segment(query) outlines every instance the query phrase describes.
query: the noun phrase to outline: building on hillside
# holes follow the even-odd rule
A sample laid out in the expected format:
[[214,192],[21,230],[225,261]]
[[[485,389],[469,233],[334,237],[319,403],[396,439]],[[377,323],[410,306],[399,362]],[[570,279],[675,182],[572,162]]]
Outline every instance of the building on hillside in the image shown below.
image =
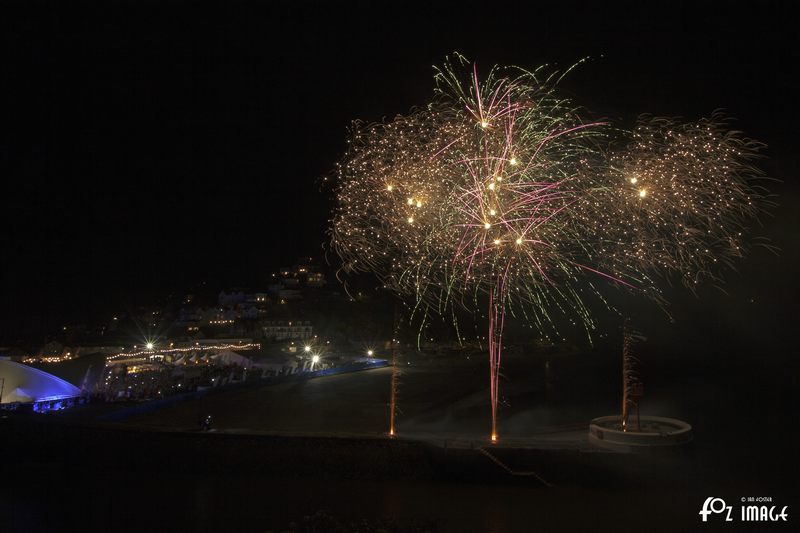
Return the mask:
[[262,334],[264,338],[275,341],[294,340],[301,340],[313,338],[313,328],[310,321],[281,321],[265,321],[262,326]]

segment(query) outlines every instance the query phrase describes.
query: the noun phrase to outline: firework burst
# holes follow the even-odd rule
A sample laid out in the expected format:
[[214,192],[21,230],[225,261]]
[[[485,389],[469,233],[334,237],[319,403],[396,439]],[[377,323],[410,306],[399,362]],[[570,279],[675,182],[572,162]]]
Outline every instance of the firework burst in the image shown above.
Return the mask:
[[346,156],[339,165],[335,191],[337,203],[331,225],[332,242],[346,272],[373,271],[388,289],[415,299],[417,309],[444,314],[459,307],[475,310],[488,298],[492,439],[496,438],[496,412],[499,395],[499,372],[506,312],[520,310],[541,332],[553,327],[552,310],[578,319],[588,333],[595,326],[584,299],[595,291],[592,281],[601,280],[658,297],[657,276],[679,271],[688,285],[713,274],[715,262],[727,263],[740,252],[743,223],[754,215],[757,195],[747,179],[757,173],[750,163],[759,145],[725,130],[719,117],[693,124],[680,124],[663,119],[642,119],[622,149],[612,150],[610,128],[603,122],[586,120],[576,106],[556,94],[556,76],[522,70],[493,68],[484,78],[459,55],[435,72],[435,99],[426,106],[382,124],[354,123]]
[[764,190],[752,185],[761,174],[753,164],[762,145],[726,128],[726,120],[720,113],[710,118],[691,123],[681,123],[671,119],[641,117],[628,146],[611,157],[611,181],[623,185],[609,188],[614,194],[607,200],[618,207],[618,227],[626,227],[628,232],[618,239],[618,261],[632,270],[679,274],[683,283],[691,288],[703,279],[718,280],[719,264],[732,268],[734,259],[743,256],[746,226],[757,214],[759,206],[764,204]]

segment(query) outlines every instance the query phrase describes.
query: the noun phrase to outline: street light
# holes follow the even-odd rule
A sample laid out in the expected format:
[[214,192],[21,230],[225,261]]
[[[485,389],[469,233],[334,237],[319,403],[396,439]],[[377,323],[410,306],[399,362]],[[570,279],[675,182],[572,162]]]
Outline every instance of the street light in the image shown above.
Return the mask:
[[146,345],[146,347],[148,350],[152,350],[154,348],[154,344],[152,342],[148,342]]
[[374,353],[373,350],[368,350],[367,353],[368,356],[371,357],[372,357]]
[[307,353],[311,351],[311,347],[307,345],[305,346],[304,347],[304,351]]

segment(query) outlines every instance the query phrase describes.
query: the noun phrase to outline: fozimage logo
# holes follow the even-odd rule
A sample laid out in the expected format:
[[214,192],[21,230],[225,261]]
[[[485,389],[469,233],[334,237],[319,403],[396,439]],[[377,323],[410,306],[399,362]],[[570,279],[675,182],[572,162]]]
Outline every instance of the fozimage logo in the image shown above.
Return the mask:
[[781,506],[772,505],[772,498],[768,496],[762,496],[756,497],[750,496],[740,498],[741,503],[735,511],[733,505],[729,505],[720,497],[707,497],[699,514],[703,522],[707,522],[710,515],[721,515],[726,522],[740,521],[745,522],[767,522],[788,521],[788,506]]

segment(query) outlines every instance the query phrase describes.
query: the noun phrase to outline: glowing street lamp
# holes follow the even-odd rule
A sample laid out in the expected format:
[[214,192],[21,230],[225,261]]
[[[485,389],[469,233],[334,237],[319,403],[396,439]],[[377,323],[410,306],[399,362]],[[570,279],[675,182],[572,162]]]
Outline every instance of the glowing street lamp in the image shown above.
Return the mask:
[[374,353],[373,350],[368,350],[367,353],[368,356],[371,357],[372,357]]
[[307,346],[304,346],[304,353],[305,351],[307,353],[311,351],[311,347],[309,345],[305,345]]
[[154,348],[154,344],[152,342],[148,342],[146,343],[146,347],[148,350],[152,350]]

